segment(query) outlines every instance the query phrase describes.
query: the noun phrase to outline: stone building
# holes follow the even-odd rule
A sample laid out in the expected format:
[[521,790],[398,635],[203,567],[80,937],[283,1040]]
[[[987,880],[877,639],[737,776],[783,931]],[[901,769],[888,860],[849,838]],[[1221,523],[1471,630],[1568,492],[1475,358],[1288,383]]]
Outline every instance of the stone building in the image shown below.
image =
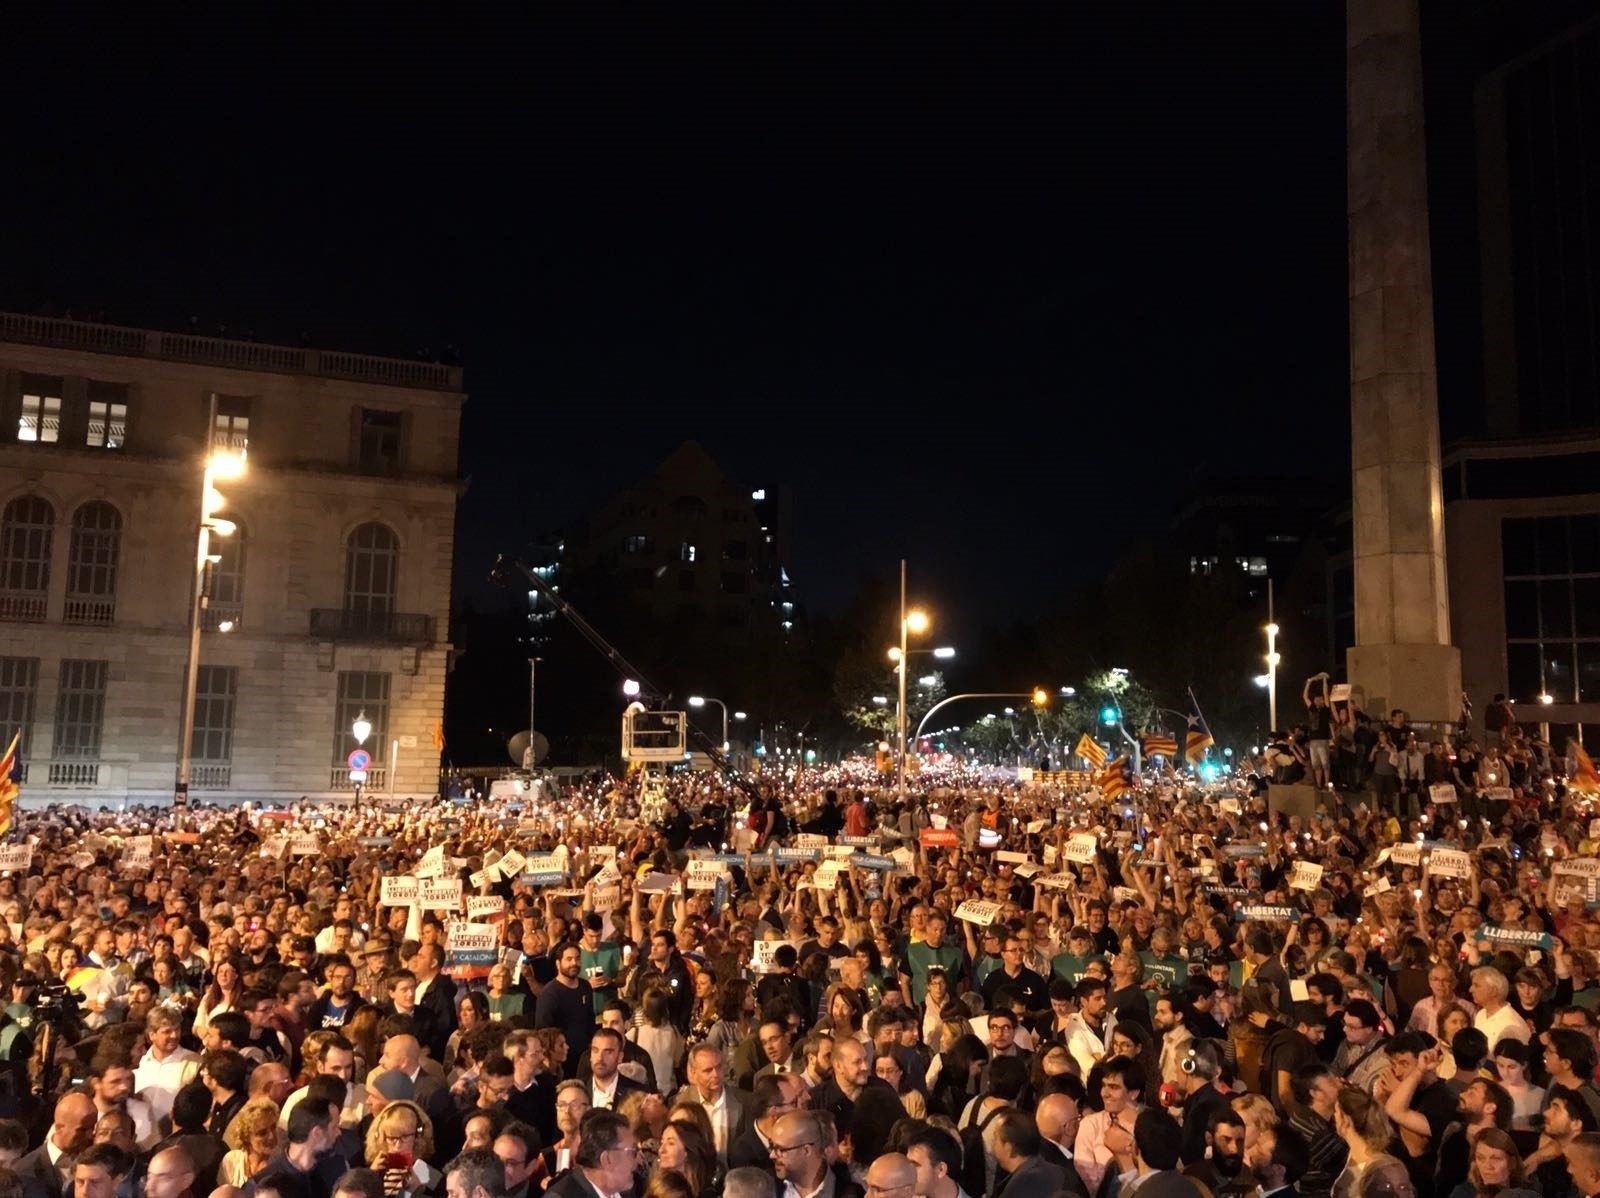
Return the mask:
[[22,735],[25,802],[169,802],[173,796],[207,445],[245,452],[244,477],[217,485],[237,534],[213,541],[192,744],[192,801],[347,797],[353,721],[363,712],[371,724],[368,791],[420,797],[436,793],[438,753],[434,740],[443,715],[462,378],[458,367],[0,313],[0,733]]

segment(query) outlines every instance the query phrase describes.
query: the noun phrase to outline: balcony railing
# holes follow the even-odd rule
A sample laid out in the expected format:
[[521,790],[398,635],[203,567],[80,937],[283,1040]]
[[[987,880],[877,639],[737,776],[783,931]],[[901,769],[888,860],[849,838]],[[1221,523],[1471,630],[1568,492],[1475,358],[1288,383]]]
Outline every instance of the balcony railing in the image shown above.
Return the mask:
[[136,357],[154,358],[248,370],[309,375],[394,386],[460,392],[462,385],[461,368],[444,364],[184,334],[177,334],[14,313],[0,313],[0,340]]
[[97,761],[80,759],[51,760],[48,764],[47,786],[58,788],[93,788],[99,785],[101,763]]
[[231,785],[231,763],[209,763],[193,762],[190,767],[190,786],[195,789],[213,790],[228,789]]
[[202,611],[202,626],[207,631],[218,631],[223,622],[229,624],[228,632],[234,632],[240,629],[242,621],[242,605],[209,603]]
[[67,596],[63,612],[63,622],[73,624],[108,625],[114,622],[115,612],[115,598],[92,598]]
[[16,591],[0,591],[0,621],[13,622],[41,622],[46,619],[48,603],[47,593],[41,592]]
[[[372,792],[387,789],[387,767],[375,766],[366,770],[366,779],[361,785],[365,791]],[[339,765],[332,768],[330,786],[332,790],[348,791],[353,790],[355,785],[350,779],[350,769],[344,765]]]
[[310,636],[321,640],[423,644],[432,642],[432,617],[423,613],[379,612],[338,609],[312,609],[310,616]]

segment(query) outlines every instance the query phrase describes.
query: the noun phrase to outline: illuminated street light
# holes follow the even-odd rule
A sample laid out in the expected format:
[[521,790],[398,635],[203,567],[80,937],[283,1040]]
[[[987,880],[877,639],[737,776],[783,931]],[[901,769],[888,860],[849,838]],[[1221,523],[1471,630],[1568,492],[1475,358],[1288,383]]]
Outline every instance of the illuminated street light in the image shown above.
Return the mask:
[[638,696],[641,690],[640,684],[637,680],[631,679],[626,679],[622,685],[622,692],[624,696],[632,698]]
[[351,729],[352,735],[358,746],[363,745],[372,732],[372,726],[363,709],[352,723]]
[[956,655],[956,648],[949,646],[944,646],[933,649],[933,654],[936,658],[944,660],[953,659]]
[[927,614],[918,608],[907,613],[905,618],[906,628],[908,632],[920,635],[926,632],[930,625],[930,620]]
[[884,696],[873,696],[871,701],[874,705],[881,706],[887,706],[890,701],[888,697]]
[[722,732],[721,747],[723,752],[727,752],[729,747],[728,726],[729,712],[727,706],[722,700],[712,697],[694,695],[687,698],[688,705],[696,709],[703,708],[708,702],[715,704],[721,709],[722,719]]
[[927,688],[932,688],[938,683],[938,676],[930,674],[920,677],[918,681],[920,686]]
[[1075,688],[1071,686],[1062,686],[1060,689],[1060,694],[1069,697],[1075,696],[1076,692]]

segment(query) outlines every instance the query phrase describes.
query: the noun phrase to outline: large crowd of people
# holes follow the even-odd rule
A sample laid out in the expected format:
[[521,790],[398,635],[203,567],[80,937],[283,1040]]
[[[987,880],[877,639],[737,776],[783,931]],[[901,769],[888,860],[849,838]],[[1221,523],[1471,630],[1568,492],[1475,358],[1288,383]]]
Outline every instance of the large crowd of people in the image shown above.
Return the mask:
[[[1551,771],[1488,788],[1441,739],[1448,762],[1407,811],[1371,789],[1320,789],[1314,807],[1285,808],[1260,776],[1212,782],[1158,768],[1113,800],[1082,779],[1028,780],[953,766],[923,770],[902,797],[865,765],[805,771],[741,787],[700,773],[603,778],[409,807],[90,812],[76,807],[19,812],[0,886],[0,1198],[367,1198],[443,1194],[453,1198],[1056,1198],[1386,1198],[1589,1198],[1600,1193],[1600,918],[1599,800]],[[1325,746],[1306,755],[1315,772],[1338,766]]]

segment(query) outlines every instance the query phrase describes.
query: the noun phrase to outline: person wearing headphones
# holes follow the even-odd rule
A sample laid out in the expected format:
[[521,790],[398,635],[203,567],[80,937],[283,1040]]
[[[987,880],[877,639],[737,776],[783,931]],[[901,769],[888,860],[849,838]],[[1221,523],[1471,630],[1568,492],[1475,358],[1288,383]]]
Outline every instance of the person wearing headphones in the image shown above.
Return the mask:
[[1218,1090],[1215,1082],[1221,1070],[1222,1055],[1216,1041],[1196,1039],[1180,1063],[1183,1079],[1183,1133],[1180,1160],[1185,1167],[1206,1159],[1207,1135],[1216,1113],[1230,1109],[1228,1098]]

